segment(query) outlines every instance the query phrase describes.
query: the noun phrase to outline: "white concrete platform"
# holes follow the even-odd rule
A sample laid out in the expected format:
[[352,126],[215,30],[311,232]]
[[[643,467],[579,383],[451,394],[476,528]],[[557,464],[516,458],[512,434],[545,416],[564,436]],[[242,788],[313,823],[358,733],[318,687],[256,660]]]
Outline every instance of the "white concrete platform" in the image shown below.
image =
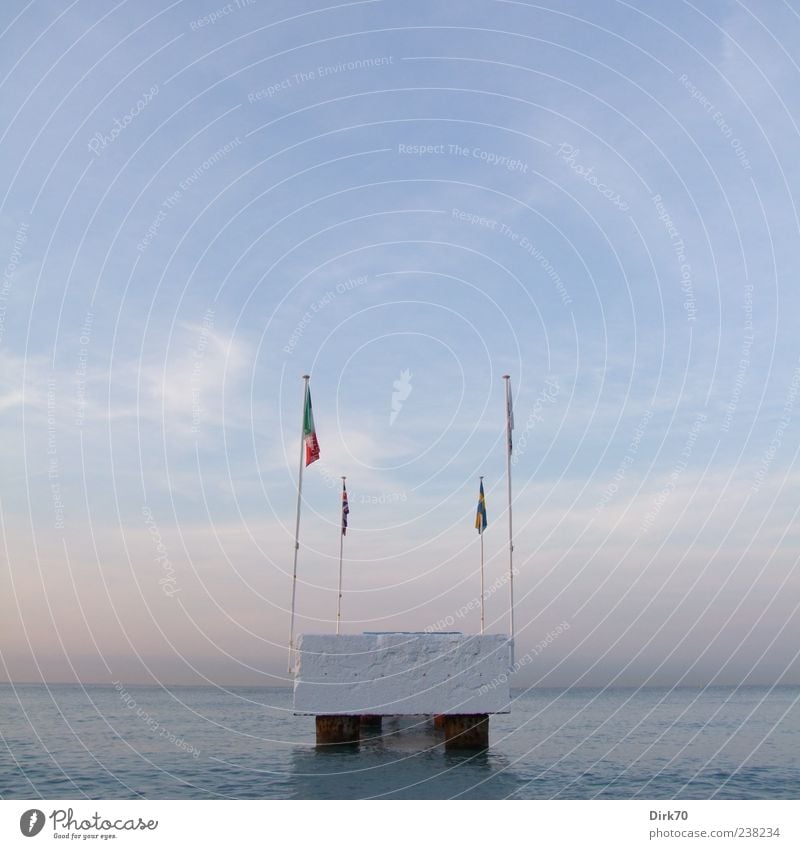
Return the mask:
[[451,633],[392,632],[355,635],[303,635],[299,636],[294,691],[294,712],[305,715],[356,715],[485,714],[509,713],[510,641],[506,635],[470,635]]

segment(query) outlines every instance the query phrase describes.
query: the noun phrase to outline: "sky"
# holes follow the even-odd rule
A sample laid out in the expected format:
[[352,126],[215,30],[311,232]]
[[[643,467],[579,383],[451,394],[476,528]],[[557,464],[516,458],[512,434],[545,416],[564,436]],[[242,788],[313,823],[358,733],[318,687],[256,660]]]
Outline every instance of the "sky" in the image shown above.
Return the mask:
[[485,537],[486,631],[509,633],[508,522],[503,374],[510,374],[515,421],[512,479],[517,686],[612,686],[800,683],[800,535],[797,531],[800,433],[799,240],[800,8],[795,3],[487,0],[460,3],[223,1],[9,2],[0,7],[0,268],[0,559],[0,677],[12,681],[285,685],[304,374],[309,374],[321,459],[304,470],[296,610],[298,633],[330,633],[336,617],[341,477],[346,475],[351,513],[343,548],[342,631],[479,631],[480,549],[474,521],[480,475],[484,476],[488,521]]

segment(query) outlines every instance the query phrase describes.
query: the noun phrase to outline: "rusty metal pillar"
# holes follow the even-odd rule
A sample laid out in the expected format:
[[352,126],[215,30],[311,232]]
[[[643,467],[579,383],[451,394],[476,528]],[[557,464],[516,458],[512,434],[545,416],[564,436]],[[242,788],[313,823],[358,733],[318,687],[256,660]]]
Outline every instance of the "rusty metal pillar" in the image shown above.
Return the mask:
[[436,730],[443,730],[445,726],[445,722],[446,716],[443,714],[433,714],[433,725]]
[[316,746],[323,746],[346,745],[358,744],[360,740],[360,715],[316,715]]
[[460,715],[454,714],[444,716],[445,746],[446,750],[480,750],[487,749],[489,745],[489,721],[488,714],[472,714]]

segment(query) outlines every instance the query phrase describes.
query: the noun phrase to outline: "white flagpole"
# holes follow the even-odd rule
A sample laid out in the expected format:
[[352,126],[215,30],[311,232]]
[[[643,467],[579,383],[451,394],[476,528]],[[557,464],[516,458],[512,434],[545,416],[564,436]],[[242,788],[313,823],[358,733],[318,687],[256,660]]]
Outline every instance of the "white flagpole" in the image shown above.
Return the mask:
[[[337,620],[336,621],[336,634],[339,635],[340,631],[341,610],[342,590],[342,574],[343,552],[343,542],[344,536],[342,523],[340,521],[339,537],[340,535],[339,568],[338,593]],[[343,493],[345,485],[346,476],[342,476],[343,486]],[[343,501],[342,503],[342,510],[343,508]]]
[[[480,538],[480,567],[481,589],[481,635],[483,635],[485,627],[484,604],[484,555],[483,526],[481,520],[481,526],[479,534]],[[480,476],[480,481],[482,482],[484,476]]]
[[513,553],[512,493],[511,473],[512,439],[513,419],[510,380],[510,375],[502,375],[505,383],[506,419],[507,445],[507,474],[508,508],[509,550],[509,577],[510,599],[510,628],[511,650],[511,665],[514,666],[514,648],[515,626],[514,622]]
[[299,537],[300,519],[305,446],[304,432],[305,418],[305,408],[310,375],[306,374],[302,376],[304,382],[303,401],[301,420],[300,459],[299,465],[298,486],[296,513],[294,556],[291,601],[288,671],[291,674],[293,670],[294,648],[294,633],[297,568],[299,545]]

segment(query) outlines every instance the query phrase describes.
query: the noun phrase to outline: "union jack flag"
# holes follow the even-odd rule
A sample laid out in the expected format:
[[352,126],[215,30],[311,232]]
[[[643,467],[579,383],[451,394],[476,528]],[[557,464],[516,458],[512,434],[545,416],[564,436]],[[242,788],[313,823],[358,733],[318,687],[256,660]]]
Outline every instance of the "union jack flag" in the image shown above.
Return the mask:
[[342,518],[341,531],[343,536],[346,535],[346,531],[348,526],[348,520],[349,508],[348,497],[344,481],[343,480],[342,499]]

